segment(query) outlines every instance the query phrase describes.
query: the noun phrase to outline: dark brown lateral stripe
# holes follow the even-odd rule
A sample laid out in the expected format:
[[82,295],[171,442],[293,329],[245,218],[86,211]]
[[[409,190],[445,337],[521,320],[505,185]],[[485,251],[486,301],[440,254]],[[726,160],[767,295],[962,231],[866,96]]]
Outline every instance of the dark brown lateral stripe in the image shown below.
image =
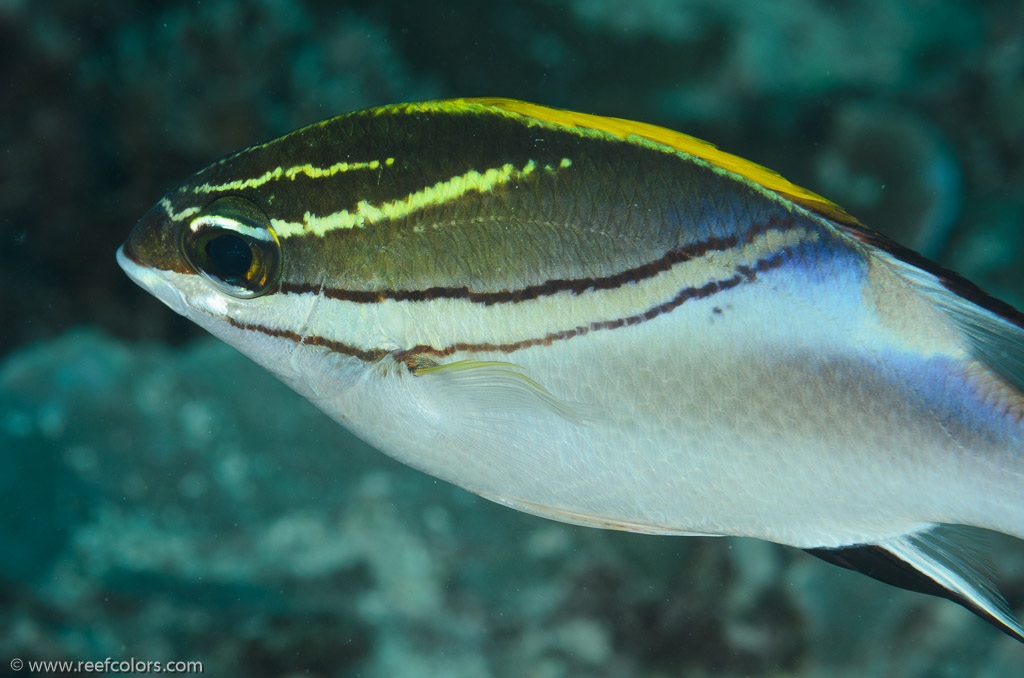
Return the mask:
[[375,362],[387,355],[388,351],[380,349],[363,350],[344,343],[331,340],[318,336],[309,336],[303,337],[294,331],[271,328],[256,324],[245,324],[228,317],[229,324],[236,328],[249,331],[255,331],[271,337],[286,339],[300,344],[322,346],[333,352],[355,357],[365,362]]
[[440,349],[423,345],[417,346],[401,353],[402,358],[417,355],[428,355],[442,357],[458,352],[482,352],[491,351],[509,353],[525,348],[541,345],[549,345],[555,341],[562,340],[584,335],[592,331],[613,329],[640,324],[663,314],[668,313],[690,300],[708,298],[720,292],[736,287],[745,282],[754,282],[758,274],[781,266],[792,253],[792,249],[788,247],[772,256],[761,260],[751,267],[743,266],[737,267],[737,274],[731,278],[711,282],[703,286],[684,288],[672,299],[637,315],[606,321],[595,322],[587,326],[581,326],[548,334],[543,337],[533,338],[505,344],[473,344],[460,342]]
[[[438,299],[466,299],[472,302],[487,305],[522,302],[566,291],[579,295],[588,290],[600,290],[613,289],[631,282],[639,282],[669,270],[676,264],[698,258],[710,253],[731,249],[741,244],[738,235],[722,238],[712,238],[673,249],[657,260],[609,276],[596,278],[556,279],[514,290],[504,290],[493,292],[475,292],[466,287],[432,287],[421,290],[383,290],[367,291],[325,288],[307,283],[281,283],[279,292],[298,294],[318,292],[328,298],[357,303],[377,303],[387,300],[420,302]],[[767,223],[754,225],[744,233],[742,242],[749,244],[758,235],[771,230],[789,230],[795,225],[792,217],[784,223],[773,216]]]
[[[639,324],[671,311],[690,300],[708,298],[719,292],[734,288],[746,282],[754,282],[759,274],[781,266],[792,254],[792,248],[787,248],[750,266],[737,266],[737,274],[727,279],[710,282],[704,286],[683,288],[673,299],[653,307],[640,314],[608,321],[593,322],[588,326],[579,326],[539,337],[503,344],[480,343],[476,344],[459,342],[440,349],[423,344],[404,351],[395,352],[396,359],[405,359],[419,355],[442,357],[461,351],[474,352],[494,351],[507,353],[537,345],[549,345],[555,341],[569,339],[587,334],[591,331],[616,329]],[[392,352],[382,349],[365,350],[317,336],[302,337],[293,331],[270,328],[260,325],[246,325],[228,317],[229,324],[239,329],[256,331],[272,337],[284,338],[300,344],[322,346],[334,352],[355,357],[365,362],[376,362]]]
[[[736,275],[724,280],[713,281],[702,286],[684,288],[672,299],[649,309],[643,313],[613,320],[594,322],[587,326],[581,326],[515,342],[503,344],[480,343],[476,344],[460,342],[441,348],[418,344],[409,350],[394,352],[397,359],[404,359],[420,355],[443,357],[458,352],[501,352],[508,353],[538,345],[549,345],[556,341],[582,336],[592,331],[617,329],[623,327],[637,325],[669,312],[691,300],[708,298],[720,292],[737,287],[745,282],[754,282],[759,274],[781,266],[792,254],[792,248],[788,247],[773,255],[757,262],[752,266],[738,266]],[[229,317],[228,322],[236,328],[259,332],[268,336],[287,339],[300,344],[322,346],[334,352],[354,357],[365,362],[376,362],[392,352],[384,349],[363,350],[344,343],[317,336],[301,336],[293,331],[270,328],[261,325],[241,323]]]
[[[508,353],[538,345],[549,345],[555,341],[569,339],[587,334],[591,331],[616,329],[639,324],[671,311],[690,300],[708,298],[719,292],[734,288],[745,282],[755,282],[758,274],[779,267],[792,255],[792,248],[788,247],[770,257],[758,261],[752,266],[737,266],[737,274],[727,279],[710,282],[703,286],[683,288],[675,297],[640,314],[608,321],[593,322],[588,326],[580,326],[534,338],[503,344],[480,343],[476,344],[461,342],[441,348],[421,345],[397,353],[396,357],[402,359],[420,355],[443,357],[458,352],[484,352],[491,351]],[[318,336],[302,337],[293,331],[270,328],[260,325],[246,325],[228,317],[229,323],[236,328],[255,331],[274,337],[284,338],[301,344],[321,346],[338,353],[355,357],[365,362],[376,362],[391,352],[384,349],[365,350]]]

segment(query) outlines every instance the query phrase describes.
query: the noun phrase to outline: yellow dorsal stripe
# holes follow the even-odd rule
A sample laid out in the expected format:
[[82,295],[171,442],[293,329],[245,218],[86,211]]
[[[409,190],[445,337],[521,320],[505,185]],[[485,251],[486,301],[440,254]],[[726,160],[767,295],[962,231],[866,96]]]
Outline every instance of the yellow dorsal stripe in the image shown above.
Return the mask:
[[781,196],[809,210],[844,224],[858,224],[857,220],[834,203],[808,190],[793,184],[777,173],[760,165],[723,151],[708,142],[659,126],[617,118],[600,116],[552,108],[512,99],[486,97],[459,99],[443,102],[454,106],[477,105],[500,110],[506,113],[527,118],[540,124],[574,130],[595,130],[626,140],[640,138],[696,158],[741,177]]
[[300,174],[314,179],[333,176],[340,173],[357,170],[376,170],[384,166],[390,166],[394,164],[394,158],[389,157],[383,162],[376,160],[361,162],[340,162],[328,167],[316,167],[309,164],[299,165],[286,168],[280,166],[257,177],[218,184],[203,184],[193,188],[194,193],[207,193],[256,188],[269,182],[284,178],[293,180]]
[[164,209],[168,217],[172,221],[181,221],[186,219],[201,211],[201,207],[194,205],[188,207],[179,212],[174,211],[173,203],[165,196],[159,203]]
[[279,238],[285,238],[306,235],[322,236],[332,230],[359,228],[386,220],[400,219],[422,209],[440,205],[458,199],[471,192],[487,193],[497,186],[528,176],[535,170],[536,164],[532,159],[520,170],[509,164],[489,169],[482,173],[473,170],[412,193],[401,199],[374,205],[365,200],[358,203],[355,210],[343,210],[323,216],[314,215],[307,211],[302,222],[290,222],[274,219],[271,224]]

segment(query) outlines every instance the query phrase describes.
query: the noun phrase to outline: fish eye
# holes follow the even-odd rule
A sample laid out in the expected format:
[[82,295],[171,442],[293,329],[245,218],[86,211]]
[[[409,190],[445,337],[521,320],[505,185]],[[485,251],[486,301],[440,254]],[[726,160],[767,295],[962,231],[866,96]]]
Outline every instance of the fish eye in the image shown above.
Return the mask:
[[281,244],[267,217],[260,208],[248,200],[235,196],[230,196],[215,200],[198,214],[183,230],[181,248],[187,262],[219,291],[238,298],[254,298],[266,293],[277,283],[281,268]]

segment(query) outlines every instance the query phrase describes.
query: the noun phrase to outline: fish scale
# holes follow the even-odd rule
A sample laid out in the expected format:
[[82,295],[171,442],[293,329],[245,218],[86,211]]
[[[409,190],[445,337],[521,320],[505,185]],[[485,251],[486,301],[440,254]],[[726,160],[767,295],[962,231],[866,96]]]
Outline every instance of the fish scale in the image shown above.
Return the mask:
[[521,511],[577,524],[650,533],[755,537],[791,546],[898,586],[952,599],[1019,640],[1024,632],[952,525],[991,529],[1024,538],[1024,316],[963,280],[865,228],[837,206],[767,170],[693,138],[655,126],[500,99],[466,99],[394,105],[340,116],[235,154],[196,174],[145,214],[117,256],[136,283],[244,353],[372,445],[404,463]]

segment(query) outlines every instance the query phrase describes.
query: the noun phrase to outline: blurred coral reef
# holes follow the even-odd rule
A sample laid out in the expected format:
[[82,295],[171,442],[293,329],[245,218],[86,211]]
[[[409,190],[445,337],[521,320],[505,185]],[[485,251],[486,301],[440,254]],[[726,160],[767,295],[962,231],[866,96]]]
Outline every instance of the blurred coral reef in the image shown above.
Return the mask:
[[[787,549],[749,540],[655,538],[575,528],[514,513],[405,468],[361,444],[229,348],[211,341],[126,280],[112,254],[138,218],[179,181],[224,154],[340,112],[386,103],[437,97],[495,95],[657,123],[707,139],[834,200],[869,225],[941,262],[1019,308],[1024,300],[1024,3],[902,0],[890,2],[599,0],[422,3],[290,1],[118,2],[0,0],[1,91],[0,282],[8,291],[0,350],[0,489],[7,500],[0,521],[0,650],[5,659],[199,659],[211,675],[286,676],[810,676],[1024,675],[1022,649],[955,605],[891,589]],[[1018,606],[1024,599],[1024,551],[1019,544],[993,540],[1001,587]]]

